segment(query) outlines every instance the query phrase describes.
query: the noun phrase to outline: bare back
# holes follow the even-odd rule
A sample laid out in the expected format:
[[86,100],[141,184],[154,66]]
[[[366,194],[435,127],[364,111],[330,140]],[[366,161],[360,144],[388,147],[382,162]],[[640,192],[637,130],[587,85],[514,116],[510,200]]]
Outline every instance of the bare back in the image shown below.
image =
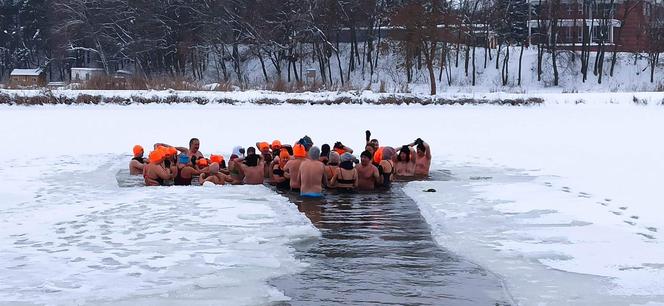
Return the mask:
[[133,159],[130,161],[129,168],[130,175],[141,175],[143,174],[143,170],[145,166],[146,165],[134,159]]
[[264,165],[262,161],[256,166],[252,167],[245,165],[241,165],[244,175],[244,179],[243,180],[244,184],[255,185],[263,184],[264,180]]
[[165,180],[171,179],[170,172],[160,164],[149,164],[144,167],[143,174],[146,186],[158,186],[163,185]]
[[300,187],[301,193],[321,193],[324,175],[324,165],[321,161],[307,160],[302,162],[299,169]]
[[284,167],[284,171],[289,174],[290,180],[290,187],[293,189],[299,189],[300,187],[299,172],[300,167],[304,160],[299,158],[291,160],[289,160]]

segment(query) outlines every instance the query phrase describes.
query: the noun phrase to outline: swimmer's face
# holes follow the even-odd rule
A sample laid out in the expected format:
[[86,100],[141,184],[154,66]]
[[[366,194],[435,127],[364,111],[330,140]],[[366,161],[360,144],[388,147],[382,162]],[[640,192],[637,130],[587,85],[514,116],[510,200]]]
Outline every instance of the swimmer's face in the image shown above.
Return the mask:
[[406,152],[401,151],[399,154],[399,159],[402,160],[406,160],[408,155]]
[[425,154],[425,150],[423,150],[418,147],[417,151],[417,155],[420,157],[424,156]]
[[371,152],[373,154],[375,152],[374,148],[371,144],[367,144],[369,145],[366,145],[365,150]]
[[371,159],[370,158],[365,156],[361,156],[361,164],[365,166],[369,164],[371,161]]
[[200,145],[200,141],[199,140],[196,140],[192,141],[192,142],[190,146],[190,150],[196,152],[199,150]]

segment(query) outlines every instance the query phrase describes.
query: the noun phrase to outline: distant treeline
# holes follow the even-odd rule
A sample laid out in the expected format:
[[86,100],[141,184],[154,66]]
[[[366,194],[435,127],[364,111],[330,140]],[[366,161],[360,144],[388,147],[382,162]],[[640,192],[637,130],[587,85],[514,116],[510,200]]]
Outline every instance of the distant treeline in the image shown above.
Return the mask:
[[[399,43],[389,45],[391,54],[400,54],[399,70],[410,81],[414,69],[426,71],[433,93],[447,65],[465,65],[466,75],[471,74],[474,86],[476,48],[485,48],[483,60],[479,54],[477,62],[492,61],[491,48],[497,51],[494,57],[495,65],[502,67],[504,83],[508,80],[510,51],[514,46],[525,47],[528,42],[527,22],[532,15],[525,0],[219,0],[0,0],[0,80],[5,79],[11,69],[44,67],[52,80],[67,80],[70,67],[101,67],[109,73],[119,69],[128,69],[145,78],[164,77],[203,79],[209,69],[215,70],[219,82],[245,82],[247,78],[242,64],[249,59],[259,61],[262,75],[267,83],[274,81],[269,70],[288,82],[302,80],[302,62],[304,58],[314,63],[323,83],[345,83],[358,68],[372,75],[381,57],[382,40],[391,39]],[[543,73],[541,68],[545,53],[552,55],[556,86],[558,78],[556,67],[556,26],[541,35],[548,37],[538,49],[538,76]],[[563,0],[550,0],[537,6],[539,19],[555,19],[556,7]],[[350,44],[350,54],[340,55],[340,42]],[[653,70],[661,51],[653,52]],[[586,52],[580,60],[590,61]],[[584,64],[584,81],[589,65]],[[519,86],[521,81],[521,63],[519,63]],[[388,37],[397,33],[399,37]]]

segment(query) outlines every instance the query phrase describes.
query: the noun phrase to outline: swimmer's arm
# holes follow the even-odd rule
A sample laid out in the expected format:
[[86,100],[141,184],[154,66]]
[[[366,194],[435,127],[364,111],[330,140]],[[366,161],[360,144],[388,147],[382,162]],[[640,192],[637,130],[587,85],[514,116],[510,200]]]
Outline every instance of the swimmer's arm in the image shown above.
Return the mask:
[[380,174],[377,168],[375,168],[373,172],[373,176],[375,180],[375,182],[379,183],[380,184],[381,184],[380,175]]
[[141,170],[145,169],[144,168],[144,164],[141,163],[135,160],[131,160],[130,165],[131,166]]
[[164,180],[168,180],[172,178],[171,177],[170,171],[163,167],[155,167],[158,169],[155,171],[158,177]]
[[329,185],[327,185],[329,181],[328,182],[327,174],[325,170],[325,166],[321,166],[323,167],[323,171],[322,182],[321,181],[322,185],[322,186],[326,187]]
[[431,153],[430,147],[428,143],[424,142],[422,142],[423,146],[425,147],[425,151],[426,157],[427,159],[431,159],[432,156]]
[[331,179],[330,179],[328,187],[329,186],[335,186],[337,182],[337,175],[338,171],[337,173],[333,174]]
[[290,161],[286,163],[284,167],[284,176],[286,179],[290,179],[291,178],[290,173],[290,169],[289,165]]
[[357,169],[354,169],[353,174],[354,183],[354,187],[357,188],[359,187],[359,182]]

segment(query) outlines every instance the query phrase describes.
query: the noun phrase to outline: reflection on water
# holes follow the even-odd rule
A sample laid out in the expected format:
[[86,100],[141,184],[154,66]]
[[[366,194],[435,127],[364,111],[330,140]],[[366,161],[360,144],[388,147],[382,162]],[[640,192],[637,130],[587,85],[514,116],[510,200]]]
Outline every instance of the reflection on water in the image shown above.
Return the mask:
[[[293,194],[286,194],[322,233],[322,238],[299,251],[298,257],[311,265],[302,273],[273,280],[273,284],[292,298],[291,305],[357,305],[378,304],[441,305],[504,305],[503,289],[499,279],[476,265],[462,260],[437,246],[431,236],[429,227],[421,216],[417,206],[401,189],[402,183],[396,183],[392,189],[381,193],[355,194],[328,192],[324,199],[302,199]],[[450,176],[441,172],[431,176],[442,180]]]

